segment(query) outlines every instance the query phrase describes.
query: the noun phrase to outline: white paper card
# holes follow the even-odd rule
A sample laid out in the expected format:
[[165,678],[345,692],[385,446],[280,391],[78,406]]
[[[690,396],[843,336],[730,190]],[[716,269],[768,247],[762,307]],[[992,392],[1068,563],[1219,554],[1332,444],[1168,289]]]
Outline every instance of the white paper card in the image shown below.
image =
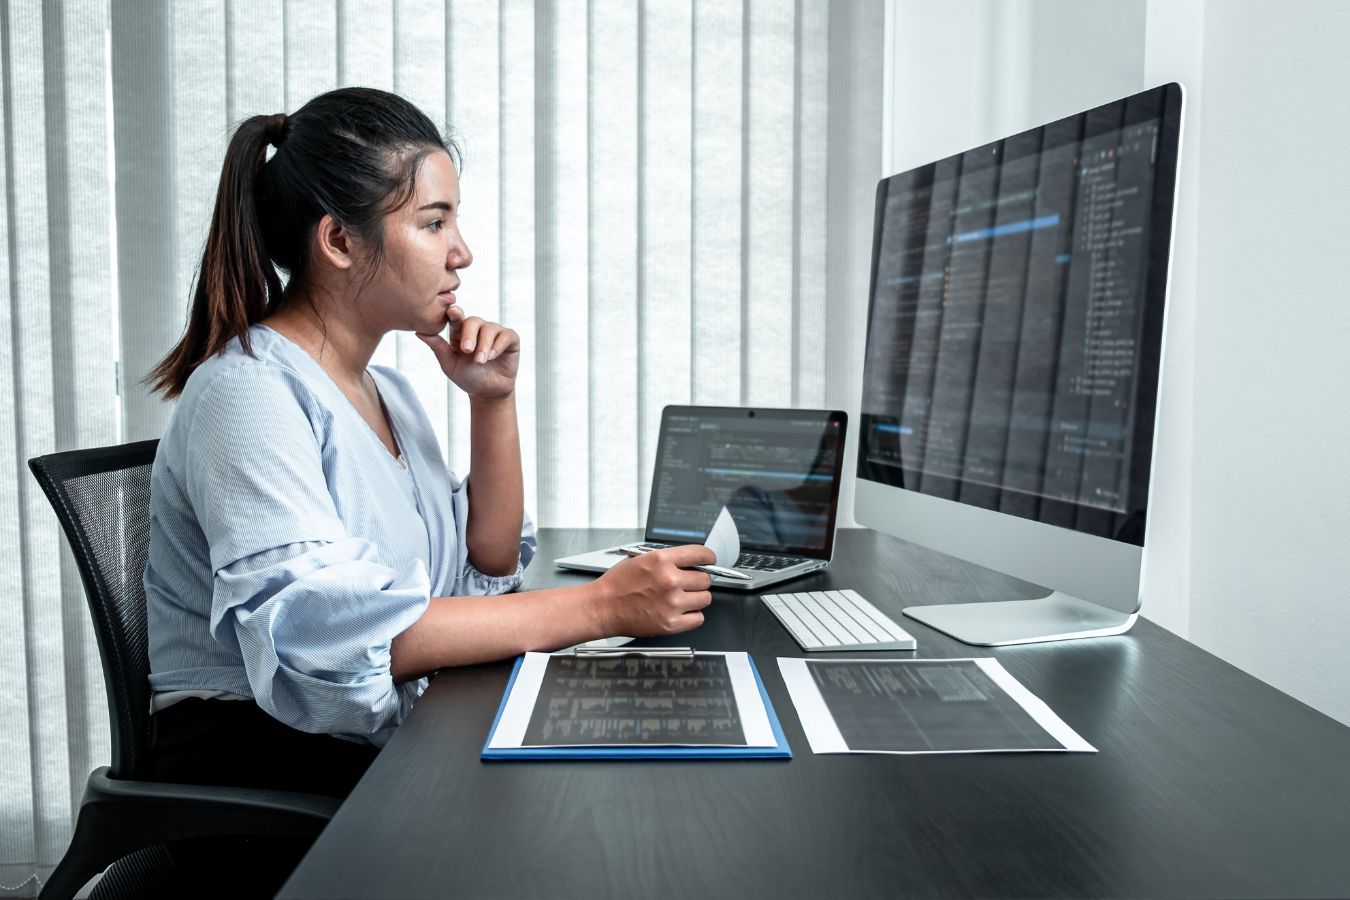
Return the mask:
[[705,545],[713,550],[716,557],[715,561],[717,565],[729,568],[734,567],[740,555],[740,541],[738,529],[730,513],[724,505],[705,541]]

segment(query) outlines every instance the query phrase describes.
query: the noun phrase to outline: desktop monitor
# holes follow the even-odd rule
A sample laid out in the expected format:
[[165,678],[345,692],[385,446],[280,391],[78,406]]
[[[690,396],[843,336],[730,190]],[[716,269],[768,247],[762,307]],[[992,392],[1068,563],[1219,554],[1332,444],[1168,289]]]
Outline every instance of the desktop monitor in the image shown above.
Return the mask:
[[1137,618],[1147,518],[1182,109],[1181,85],[1167,84],[884,179],[878,184],[858,454],[855,516],[859,523],[1043,586],[1049,595],[1038,599],[912,606],[904,614],[968,643],[992,646],[1123,633]]

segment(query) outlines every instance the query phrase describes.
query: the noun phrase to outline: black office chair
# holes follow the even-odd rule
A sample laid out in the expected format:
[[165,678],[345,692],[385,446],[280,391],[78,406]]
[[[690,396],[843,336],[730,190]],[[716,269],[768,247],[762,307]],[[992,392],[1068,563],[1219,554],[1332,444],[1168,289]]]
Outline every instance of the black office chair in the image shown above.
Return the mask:
[[108,699],[112,737],[112,764],[89,775],[71,845],[40,893],[41,898],[71,898],[94,875],[129,856],[118,868],[131,869],[120,876],[129,879],[167,857],[163,845],[173,840],[224,835],[317,835],[341,803],[330,797],[273,790],[159,783],[146,780],[150,758],[150,696],[146,598],[143,585],[150,535],[150,475],[158,440],[126,445],[53,454],[29,460],[30,467],[57,514],[77,561],[95,626]]

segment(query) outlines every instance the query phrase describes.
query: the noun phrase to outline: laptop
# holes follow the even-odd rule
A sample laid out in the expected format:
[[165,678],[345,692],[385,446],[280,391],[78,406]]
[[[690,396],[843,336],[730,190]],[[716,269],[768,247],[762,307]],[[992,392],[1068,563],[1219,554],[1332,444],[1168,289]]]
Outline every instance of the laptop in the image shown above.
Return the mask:
[[627,552],[704,542],[723,505],[729,510],[740,535],[741,555],[732,567],[749,578],[743,580],[715,574],[712,584],[719,588],[753,591],[824,568],[832,557],[847,421],[843,411],[680,406],[667,406],[663,411],[644,541],[556,559],[557,568],[602,573],[631,555]]

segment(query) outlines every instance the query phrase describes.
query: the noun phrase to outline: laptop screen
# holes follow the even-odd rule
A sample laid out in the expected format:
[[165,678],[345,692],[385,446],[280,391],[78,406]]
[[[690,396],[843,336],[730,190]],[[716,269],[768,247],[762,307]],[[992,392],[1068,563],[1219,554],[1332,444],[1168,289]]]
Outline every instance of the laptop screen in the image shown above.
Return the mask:
[[671,543],[696,543],[704,541],[721,508],[726,505],[737,525],[743,550],[791,553],[827,558],[832,550],[847,418],[839,411],[791,410],[668,406],[664,409],[646,531],[647,540]]

